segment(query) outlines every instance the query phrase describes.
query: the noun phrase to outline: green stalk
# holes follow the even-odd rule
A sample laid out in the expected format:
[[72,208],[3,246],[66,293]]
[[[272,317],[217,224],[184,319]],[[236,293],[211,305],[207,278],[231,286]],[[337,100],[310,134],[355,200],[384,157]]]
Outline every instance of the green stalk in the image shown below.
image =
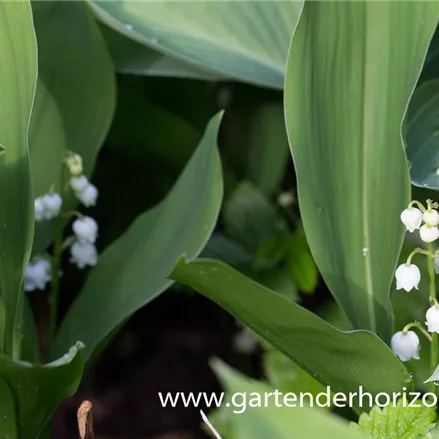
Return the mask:
[[[53,247],[52,266],[52,278],[50,296],[49,298],[50,312],[48,346],[49,348],[55,337],[57,328],[58,307],[59,301],[59,286],[60,288],[59,274],[61,267],[62,246],[63,240],[63,234],[64,218],[61,212],[56,219],[55,230],[55,238]],[[64,204],[64,162],[61,169],[60,186],[59,192]]]
[[[430,282],[429,287],[429,291],[430,301],[434,302],[436,299],[435,274],[434,261],[434,257],[432,256],[427,257],[428,263],[428,271]],[[439,362],[438,339],[438,333],[432,333],[431,352],[430,360],[431,368],[431,374],[433,374],[437,367]],[[431,255],[435,254],[434,253],[433,244],[429,242],[428,246],[428,250]],[[437,393],[437,388],[435,384],[431,382],[431,393]]]

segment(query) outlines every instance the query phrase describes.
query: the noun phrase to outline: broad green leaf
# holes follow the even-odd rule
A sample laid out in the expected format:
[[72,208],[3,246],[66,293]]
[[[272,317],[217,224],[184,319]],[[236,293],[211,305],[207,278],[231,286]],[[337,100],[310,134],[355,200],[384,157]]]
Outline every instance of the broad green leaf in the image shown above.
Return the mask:
[[216,141],[222,114],[218,114],[211,121],[200,144],[177,182],[165,200],[155,207],[137,218],[125,234],[109,246],[100,257],[99,264],[90,274],[82,291],[70,309],[62,325],[55,341],[52,356],[57,356],[76,338],[86,343],[85,357],[89,358],[98,346],[118,325],[169,287],[172,283],[168,277],[181,253],[194,257],[199,254],[207,241],[216,222],[221,203],[222,192],[221,168],[216,145]]
[[[16,411],[16,417],[17,439],[38,439],[45,426],[62,401],[76,392],[83,372],[83,364],[81,351],[84,346],[80,343],[76,343],[67,353],[55,362],[45,365],[33,364],[22,361],[16,361],[4,356],[0,356],[0,380],[1,386],[7,385],[13,395]],[[0,392],[0,413],[9,413],[10,403],[10,394]],[[15,412],[11,412],[12,417]]]
[[[211,420],[215,426],[215,419],[220,419],[228,434],[224,434],[224,439],[287,439],[292,438],[358,439],[366,438],[366,436],[349,428],[349,424],[334,415],[327,413],[323,411],[305,407],[289,407],[283,403],[287,393],[282,393],[278,398],[278,405],[273,394],[275,389],[264,383],[249,379],[218,360],[214,362],[213,367],[226,390],[226,400],[231,402],[222,405],[219,411]],[[260,397],[261,407],[251,406],[250,399],[256,404]],[[267,394],[271,395],[266,399]],[[293,404],[290,399],[289,404]]]
[[407,146],[406,151],[410,166],[411,179],[413,184],[422,187],[427,187],[433,189],[439,189],[439,124],[438,120],[439,116],[439,79],[433,79],[422,84],[415,92],[410,102],[408,110],[407,135]]
[[361,431],[367,433],[370,438],[377,439],[426,439],[431,437],[430,430],[435,426],[436,412],[435,407],[427,407],[423,405],[421,401],[415,403],[421,407],[409,407],[409,402],[404,407],[404,402],[402,398],[396,406],[390,405],[382,409],[377,406],[373,407],[369,414],[364,412],[359,419],[358,424],[352,423],[352,430]]
[[309,392],[315,395],[326,390],[322,385],[290,359],[271,345],[264,343],[265,351],[263,361],[265,374],[270,384],[277,389],[285,393],[290,392],[298,393],[303,392]]
[[[62,159],[67,149],[82,155],[86,175],[91,173],[99,150],[109,129],[115,103],[115,81],[112,63],[94,18],[87,5],[82,2],[33,2],[32,6],[38,43],[39,78],[35,103],[32,115],[30,131],[30,147],[33,181],[36,195],[46,194],[53,185],[59,191]],[[35,238],[33,252],[38,253],[44,250],[53,238],[53,224],[49,222],[38,222],[36,226]],[[71,194],[66,201],[67,206],[74,207],[76,202]]]
[[121,73],[150,76],[173,77],[179,77],[195,79],[212,80],[219,79],[219,77],[210,72],[198,68],[182,61],[163,54],[135,41],[105,25],[101,25],[100,28],[114,63],[117,72]]
[[33,202],[28,149],[28,130],[37,77],[37,49],[29,1],[19,1],[15,2],[0,2],[0,143],[5,151],[0,157],[0,291],[4,307],[5,320],[4,339],[0,340],[4,353],[15,358],[19,357],[21,338],[21,324],[23,300],[22,284],[23,276],[31,248],[33,231]]
[[299,18],[303,5],[302,1],[270,2],[218,2],[202,1],[174,2],[133,2],[129,1],[107,2],[91,0],[91,4],[98,18],[112,28],[139,43],[207,71],[243,81],[281,89],[283,85],[286,58],[290,39]]
[[[309,311],[251,280],[230,267],[218,261],[202,259],[187,263],[181,259],[170,276],[173,280],[186,284],[215,302],[225,309],[276,348],[294,361],[318,381],[331,388],[334,392],[358,392],[359,386],[374,395],[380,392],[397,392],[411,381],[404,366],[384,343],[373,333],[366,331],[343,332],[336,329]],[[353,400],[354,408],[359,409],[359,400]],[[363,399],[363,409],[369,402],[367,397]]]
[[3,436],[9,439],[18,439],[17,426],[17,417],[13,393],[6,381],[0,378],[0,431]]
[[369,329],[388,342],[393,330],[393,315],[389,297],[389,290],[403,238],[403,229],[398,217],[409,201],[410,185],[408,168],[401,139],[401,124],[408,101],[420,72],[428,45],[439,18],[439,2],[421,2],[367,1],[347,2],[307,1],[290,49],[285,89],[285,106],[288,135],[296,169],[300,209],[307,238],[313,256],[328,286],[356,329]]

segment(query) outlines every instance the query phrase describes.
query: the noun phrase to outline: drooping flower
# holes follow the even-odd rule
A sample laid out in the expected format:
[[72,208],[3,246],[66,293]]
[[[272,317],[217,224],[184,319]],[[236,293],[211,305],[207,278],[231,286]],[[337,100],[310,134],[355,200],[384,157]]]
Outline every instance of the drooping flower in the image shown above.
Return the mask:
[[429,332],[435,332],[439,334],[439,308],[435,306],[432,306],[427,310],[426,315],[426,324]]
[[77,177],[72,177],[70,180],[70,187],[72,188],[74,192],[82,192],[89,184],[89,182],[86,176],[82,175]]
[[92,218],[88,216],[82,217],[84,218],[76,219],[73,223],[72,228],[77,238],[80,243],[90,243],[94,244],[98,233],[98,225],[96,221]]
[[29,263],[26,269],[24,279],[24,287],[25,291],[43,290],[46,288],[46,284],[51,281],[51,263],[46,259],[37,259]]
[[391,340],[391,347],[393,351],[398,357],[401,361],[405,362],[411,359],[419,359],[420,342],[418,337],[416,333],[410,330],[405,333],[402,330],[394,334]]
[[420,237],[424,242],[429,243],[434,241],[438,239],[439,237],[439,230],[437,227],[429,226],[425,224],[420,228]]
[[401,213],[400,217],[407,230],[412,233],[415,229],[419,229],[421,225],[423,216],[422,211],[416,208],[411,207],[406,209]]
[[403,289],[408,292],[412,290],[413,288],[417,289],[421,278],[420,270],[416,265],[404,263],[399,266],[396,270],[395,274],[396,280],[396,286],[397,290]]
[[73,176],[78,176],[82,174],[83,170],[82,159],[80,155],[74,153],[70,153],[65,160],[66,163],[70,173]]
[[98,195],[98,191],[97,189],[93,184],[89,183],[82,191],[75,192],[75,194],[77,198],[81,203],[87,207],[94,206],[96,203]]
[[34,201],[34,205],[35,219],[36,221],[40,221],[44,219],[44,205],[41,197],[37,197]]
[[88,243],[82,243],[77,241],[72,244],[71,249],[71,255],[70,262],[75,263],[79,269],[83,269],[87,266],[95,266],[98,261],[98,253],[96,248],[94,244]]
[[49,220],[54,218],[58,216],[60,212],[62,205],[62,200],[61,196],[57,193],[50,193],[52,194],[47,194],[42,197],[42,202],[44,209],[43,215],[45,219]]
[[439,213],[434,209],[429,209],[424,212],[423,216],[423,220],[427,226],[433,227],[437,227],[439,224]]

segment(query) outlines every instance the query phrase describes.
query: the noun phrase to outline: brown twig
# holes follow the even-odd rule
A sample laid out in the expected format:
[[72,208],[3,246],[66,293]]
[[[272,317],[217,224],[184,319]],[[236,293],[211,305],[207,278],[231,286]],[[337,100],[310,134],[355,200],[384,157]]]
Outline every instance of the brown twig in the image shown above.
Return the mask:
[[92,403],[88,400],[83,401],[78,410],[77,415],[79,434],[79,439],[95,439],[93,423],[92,408]]

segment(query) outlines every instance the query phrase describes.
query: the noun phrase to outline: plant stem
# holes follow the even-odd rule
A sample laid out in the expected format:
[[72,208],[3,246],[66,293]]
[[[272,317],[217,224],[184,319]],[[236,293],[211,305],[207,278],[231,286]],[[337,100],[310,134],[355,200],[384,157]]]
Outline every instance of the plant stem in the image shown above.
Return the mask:
[[[56,333],[58,312],[59,294],[60,281],[59,280],[59,274],[61,266],[62,247],[63,239],[63,228],[64,222],[63,215],[61,214],[56,218],[55,231],[55,236],[53,248],[52,267],[52,280],[49,300],[50,310],[50,321],[48,343],[48,348],[53,341]],[[64,202],[64,162],[61,169],[60,186],[59,193]]]
[[[430,283],[429,288],[429,292],[430,300],[432,301],[436,300],[435,274],[434,261],[434,256],[428,256],[428,270]],[[432,335],[431,352],[430,365],[431,363],[431,373],[433,374],[437,367],[439,362],[438,339],[438,334],[434,332]],[[428,246],[428,250],[431,255],[435,254],[434,253],[433,244],[429,242]],[[436,394],[437,388],[433,382],[431,385],[431,392]]]

